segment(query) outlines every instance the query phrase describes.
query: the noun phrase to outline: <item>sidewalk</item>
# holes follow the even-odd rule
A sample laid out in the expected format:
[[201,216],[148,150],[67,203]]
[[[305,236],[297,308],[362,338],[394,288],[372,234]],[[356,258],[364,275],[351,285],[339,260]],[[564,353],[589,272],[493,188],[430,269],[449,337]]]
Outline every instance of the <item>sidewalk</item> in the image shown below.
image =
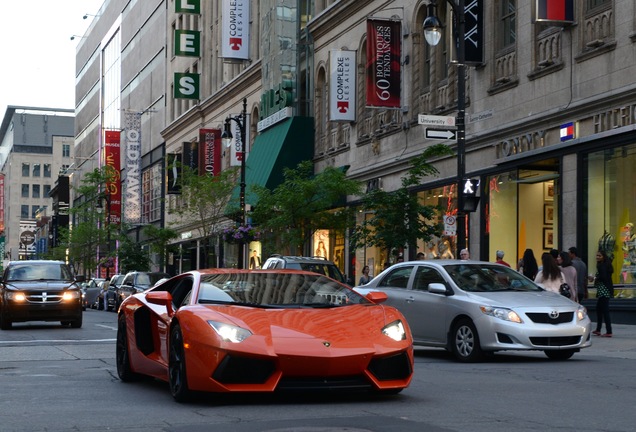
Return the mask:
[[[612,324],[613,338],[606,338],[592,335],[592,346],[583,350],[575,356],[586,355],[601,355],[607,357],[631,359],[636,359],[636,325],[618,324]],[[593,323],[592,329],[595,329],[596,323]],[[605,332],[605,328],[603,325],[603,332]]]

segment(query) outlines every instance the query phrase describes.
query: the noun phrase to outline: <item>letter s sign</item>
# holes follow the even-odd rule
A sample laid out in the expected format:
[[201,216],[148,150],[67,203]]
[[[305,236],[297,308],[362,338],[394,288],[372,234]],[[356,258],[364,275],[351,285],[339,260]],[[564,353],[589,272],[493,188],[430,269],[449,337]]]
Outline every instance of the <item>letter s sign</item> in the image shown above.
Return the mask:
[[174,99],[200,99],[199,93],[200,85],[199,86],[200,79],[200,74],[184,73],[174,73]]

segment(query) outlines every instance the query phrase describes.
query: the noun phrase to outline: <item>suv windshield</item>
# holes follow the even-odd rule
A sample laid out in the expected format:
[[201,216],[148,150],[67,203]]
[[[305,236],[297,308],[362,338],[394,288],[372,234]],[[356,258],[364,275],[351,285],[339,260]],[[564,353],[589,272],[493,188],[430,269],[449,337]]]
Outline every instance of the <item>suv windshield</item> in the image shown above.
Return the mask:
[[8,272],[7,281],[21,281],[44,280],[63,280],[67,281],[74,280],[69,270],[65,265],[58,263],[36,263],[27,261],[23,264],[12,264]]

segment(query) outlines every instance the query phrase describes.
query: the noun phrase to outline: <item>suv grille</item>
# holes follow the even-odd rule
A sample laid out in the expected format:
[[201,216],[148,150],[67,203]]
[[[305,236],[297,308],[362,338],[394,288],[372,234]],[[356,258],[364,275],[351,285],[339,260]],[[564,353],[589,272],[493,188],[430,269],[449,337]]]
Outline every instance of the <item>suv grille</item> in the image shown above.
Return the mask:
[[59,292],[31,292],[26,295],[27,301],[31,303],[58,303],[62,301],[63,292]]

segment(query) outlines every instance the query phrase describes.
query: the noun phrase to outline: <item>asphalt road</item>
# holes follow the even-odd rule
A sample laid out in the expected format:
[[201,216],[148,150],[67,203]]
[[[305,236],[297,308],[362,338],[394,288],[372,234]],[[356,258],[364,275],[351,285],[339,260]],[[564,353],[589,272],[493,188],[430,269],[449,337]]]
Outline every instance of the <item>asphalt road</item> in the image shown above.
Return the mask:
[[63,328],[55,323],[35,323],[15,324],[14,329],[0,333],[0,431],[132,431],[197,432],[201,431],[306,432],[517,431],[555,430],[564,431],[633,431],[636,384],[632,375],[636,357],[636,326],[616,325],[613,339],[595,338],[594,345],[565,362],[551,362],[542,353],[500,354],[485,363],[459,364],[443,350],[417,349],[414,379],[410,387],[397,396],[375,397],[356,395],[236,395],[212,397],[190,404],[177,404],[171,397],[165,383],[154,380],[125,384],[117,378],[115,364],[116,315],[111,312],[87,310],[82,329]]

